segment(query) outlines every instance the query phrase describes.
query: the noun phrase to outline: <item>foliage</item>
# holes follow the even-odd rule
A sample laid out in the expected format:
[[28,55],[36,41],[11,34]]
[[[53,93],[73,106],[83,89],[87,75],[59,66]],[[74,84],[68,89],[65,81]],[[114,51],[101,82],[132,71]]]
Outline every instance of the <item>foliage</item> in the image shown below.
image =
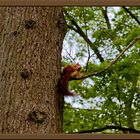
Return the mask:
[[[65,103],[64,118],[64,132],[68,133],[84,131],[89,130],[93,130],[95,133],[95,129],[99,129],[107,125],[120,127],[124,127],[129,129],[128,133],[132,133],[132,130],[140,130],[140,122],[139,118],[140,114],[140,41],[137,41],[130,49],[126,51],[123,57],[107,71],[97,76],[89,77],[83,80],[70,81],[70,89],[75,91],[79,96],[71,98],[69,103],[67,99]],[[125,7],[65,7],[65,18],[67,22],[68,26],[68,31],[64,41],[63,56],[62,62],[63,66],[68,63],[79,63],[83,66],[82,70],[83,74],[88,74],[100,71],[110,64],[117,55],[136,37],[140,37],[140,27],[139,23],[140,19],[139,15],[140,9],[137,7],[127,7],[126,11]],[[108,129],[98,132],[105,133],[127,133],[121,129],[117,128],[118,129]],[[78,106],[76,108],[72,105],[76,104]],[[131,16],[129,12],[131,12]],[[135,16],[137,20],[134,18]]]

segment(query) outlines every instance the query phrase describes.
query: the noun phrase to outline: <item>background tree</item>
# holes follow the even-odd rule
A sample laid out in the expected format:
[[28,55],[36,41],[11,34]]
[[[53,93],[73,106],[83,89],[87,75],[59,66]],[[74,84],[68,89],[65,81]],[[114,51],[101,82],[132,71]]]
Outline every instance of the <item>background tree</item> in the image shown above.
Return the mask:
[[57,84],[60,77],[61,63],[61,56],[62,44],[64,36],[66,32],[66,26],[62,11],[62,8],[58,7],[0,7],[0,121],[0,133],[6,134],[7,133],[31,133],[29,134],[35,133],[39,134],[50,133],[56,133],[61,132],[62,127],[61,126],[62,113],[60,107],[59,97]]
[[[140,36],[140,29],[139,25],[140,21],[139,15],[140,9],[136,7],[70,7],[65,7],[65,17],[68,25],[69,31],[66,36],[64,43],[63,56],[63,60],[62,64],[63,66],[68,63],[75,63],[79,62],[83,66],[82,70],[86,77],[84,80],[72,81],[69,87],[76,92],[79,96],[72,98],[66,98],[65,110],[64,115],[64,131],[68,133],[73,132],[79,132],[83,133],[88,132],[113,133],[140,133],[140,119],[139,121],[140,112],[139,108],[140,102],[139,98],[140,92],[140,44],[139,40]],[[113,60],[123,51],[128,47],[129,49],[116,61]]]

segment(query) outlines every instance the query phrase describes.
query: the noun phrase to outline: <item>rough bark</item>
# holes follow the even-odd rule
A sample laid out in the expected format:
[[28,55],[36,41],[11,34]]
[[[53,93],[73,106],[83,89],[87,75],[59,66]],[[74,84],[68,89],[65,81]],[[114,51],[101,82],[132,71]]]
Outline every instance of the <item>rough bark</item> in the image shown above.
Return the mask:
[[58,89],[57,84],[60,77],[60,67],[62,44],[64,36],[66,32],[66,26],[61,7],[0,7],[0,121],[0,133],[6,134],[7,133],[20,133],[18,134],[28,133],[32,134],[33,133],[41,134],[48,133],[56,133],[61,132],[61,126],[62,116],[59,103]]

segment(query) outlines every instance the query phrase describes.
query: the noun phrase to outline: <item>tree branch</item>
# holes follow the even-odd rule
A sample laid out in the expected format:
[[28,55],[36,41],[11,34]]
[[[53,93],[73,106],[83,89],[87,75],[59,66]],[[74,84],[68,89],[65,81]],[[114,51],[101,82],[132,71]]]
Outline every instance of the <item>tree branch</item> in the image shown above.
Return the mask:
[[[105,7],[105,9],[102,7],[101,6],[101,10],[107,25],[108,29],[111,30],[112,30],[111,27],[111,23],[110,23],[107,11],[107,7]],[[105,33],[108,35],[109,34],[111,40],[113,41],[115,38],[115,36],[113,34],[104,32]],[[120,53],[122,50],[119,44],[117,49]],[[116,45],[116,44],[115,43],[115,45]]]
[[101,10],[106,22],[108,29],[112,30],[111,29],[111,25],[107,14],[107,7],[105,7],[105,10],[102,6],[101,9]]
[[93,76],[97,76],[108,70],[109,68],[119,60],[119,58],[123,56],[125,51],[126,51],[136,43],[140,38],[138,37],[137,37],[133,40],[132,41],[119,55],[107,66],[107,67],[102,70],[99,71],[88,75],[80,78],[75,79],[73,80],[78,80],[87,78]]
[[129,10],[124,6],[121,7],[135,20],[140,26],[140,22],[137,17],[133,14],[132,14],[130,10]]
[[77,133],[90,133],[99,132],[109,129],[117,129],[123,131],[127,131],[131,133],[140,133],[140,131],[135,129],[123,127],[117,126],[111,126],[107,125],[104,127],[91,130],[87,130],[76,132]]
[[[91,57],[89,45],[88,46],[86,41],[87,52],[88,56],[88,58],[87,59],[85,73],[87,71],[89,63]],[[87,31],[87,23],[85,17],[86,16],[82,16],[84,17],[85,31],[86,29],[86,36],[88,36]],[[83,14],[85,14],[85,10],[83,10]]]
[[82,30],[73,18],[74,17],[72,17],[68,14],[66,10],[64,10],[65,15],[69,18],[71,22],[76,28],[76,29],[73,27],[68,25],[68,28],[72,29],[76,32],[82,37],[83,37],[83,38],[88,44],[94,52],[99,60],[101,61],[99,62],[104,62],[104,60],[100,53],[98,49],[94,44],[94,42],[93,44],[87,36]]

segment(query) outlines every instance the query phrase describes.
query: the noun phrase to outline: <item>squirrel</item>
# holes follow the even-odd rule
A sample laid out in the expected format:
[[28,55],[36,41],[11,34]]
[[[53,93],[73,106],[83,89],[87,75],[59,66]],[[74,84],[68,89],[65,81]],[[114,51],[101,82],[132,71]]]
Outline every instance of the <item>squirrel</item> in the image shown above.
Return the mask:
[[61,93],[65,96],[75,96],[75,93],[69,91],[68,87],[68,83],[71,79],[78,78],[79,78],[80,74],[80,70],[81,68],[80,64],[76,64],[72,65],[67,65],[63,70],[63,72],[59,82],[59,89]]

